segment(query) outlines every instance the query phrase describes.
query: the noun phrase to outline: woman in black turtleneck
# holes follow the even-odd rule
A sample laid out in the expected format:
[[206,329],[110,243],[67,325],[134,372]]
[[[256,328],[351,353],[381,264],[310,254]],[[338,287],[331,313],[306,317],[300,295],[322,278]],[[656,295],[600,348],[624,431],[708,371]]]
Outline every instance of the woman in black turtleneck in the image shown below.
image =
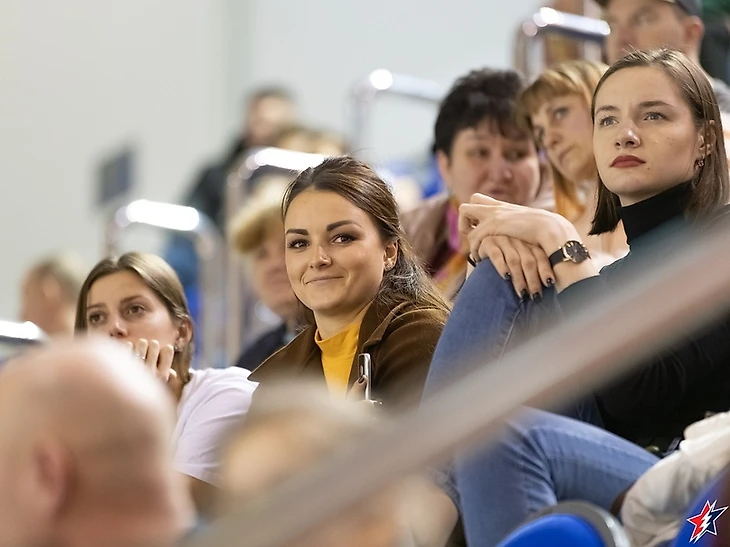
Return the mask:
[[[593,147],[599,174],[597,210],[591,233],[611,232],[622,219],[630,247],[630,254],[599,272],[583,248],[575,228],[560,215],[508,204],[478,194],[460,209],[460,227],[470,240],[471,261],[478,262],[457,299],[433,357],[424,398],[468,372],[476,365],[495,359],[551,321],[570,314],[600,294],[611,291],[639,269],[656,233],[678,238],[677,232],[700,229],[723,212],[729,196],[728,172],[719,111],[709,81],[696,66],[676,51],[633,52],[609,68],[595,90],[592,107],[594,126]],[[595,394],[595,403],[578,402],[563,414],[602,426],[633,444],[578,421],[539,411],[530,412],[531,423],[512,421],[498,445],[473,456],[460,458],[440,479],[443,491],[449,495],[463,517],[469,545],[494,545],[504,533],[544,505],[571,498],[586,499],[607,508],[653,462],[640,446],[659,445],[665,451],[688,425],[703,418],[706,412],[730,410],[730,318],[699,334],[690,333],[674,346]]]

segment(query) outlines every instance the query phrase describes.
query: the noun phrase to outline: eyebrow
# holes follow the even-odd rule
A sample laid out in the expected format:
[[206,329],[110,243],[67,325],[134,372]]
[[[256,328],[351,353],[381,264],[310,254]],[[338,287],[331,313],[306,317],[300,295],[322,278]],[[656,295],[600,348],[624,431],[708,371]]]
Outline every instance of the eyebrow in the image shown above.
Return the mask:
[[304,235],[308,235],[308,231],[305,229],[301,229],[291,228],[293,229],[288,229],[285,234],[285,235],[292,234]]
[[597,114],[600,112],[605,111],[609,111],[613,112],[618,111],[618,108],[614,106],[610,105],[605,105],[596,109],[595,114]]
[[[342,220],[326,225],[326,231],[328,232],[336,229],[342,226],[346,225],[350,225],[359,226],[359,224],[352,220]],[[308,235],[309,233],[306,229],[292,228],[286,231],[287,236],[289,234]]]
[[328,232],[336,229],[342,226],[347,225],[354,225],[359,227],[359,226],[355,221],[351,220],[341,220],[327,225],[326,229]]
[[[123,298],[121,301],[122,304],[125,304],[136,299],[141,298],[145,298],[140,294]],[[87,305],[87,311],[91,309],[98,308],[104,308],[107,306],[103,303],[96,303]]]
[[664,101],[660,100],[649,100],[651,101],[646,101],[642,102],[639,106],[643,108],[653,107],[658,106],[672,107],[673,106]]
[[[673,108],[671,104],[661,100],[650,100],[641,102],[638,106],[641,108],[649,108],[659,106]],[[612,105],[604,105],[595,110],[595,114],[604,111],[611,111],[613,112],[618,111],[618,108]]]

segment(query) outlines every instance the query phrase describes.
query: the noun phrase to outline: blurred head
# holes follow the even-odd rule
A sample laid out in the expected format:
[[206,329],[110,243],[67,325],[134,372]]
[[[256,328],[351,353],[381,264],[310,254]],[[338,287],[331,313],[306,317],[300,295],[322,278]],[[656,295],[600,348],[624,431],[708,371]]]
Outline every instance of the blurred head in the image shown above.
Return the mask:
[[535,199],[541,186],[541,167],[536,148],[530,135],[518,127],[514,114],[515,102],[523,86],[521,76],[513,70],[502,71],[485,69],[472,72],[457,80],[441,104],[435,126],[435,149],[439,171],[450,192],[459,204],[468,203],[473,193],[482,193],[503,201],[529,206]]
[[84,279],[85,269],[81,260],[72,254],[60,254],[47,258],[32,266],[24,278],[21,296],[20,320],[32,322],[51,337],[73,335],[74,321],[76,302]]
[[[374,430],[376,423],[369,407],[332,396],[321,387],[299,383],[290,386],[282,385],[272,389],[252,407],[243,426],[232,434],[224,450],[223,459],[220,510],[224,511],[252,502],[320,463]],[[399,525],[401,485],[394,485],[391,489],[363,501],[355,507],[328,520],[291,544],[300,547],[338,547],[345,545],[356,547],[397,547],[401,531]]]
[[310,129],[300,125],[294,125],[285,128],[279,133],[273,143],[275,147],[294,151],[310,153],[312,146],[312,141]]
[[128,351],[103,339],[94,342],[75,340],[28,352],[6,364],[0,379],[0,499],[0,547],[31,547],[40,545],[78,547],[104,545],[110,547],[166,547],[174,545],[190,524],[191,506],[178,474],[173,470],[170,442],[174,421],[174,404],[164,388]]
[[235,218],[231,227],[231,239],[239,253],[243,256],[255,294],[265,306],[287,323],[294,322],[299,314],[299,303],[292,290],[286,270],[284,228],[281,213],[281,205],[285,187],[291,181],[283,177],[271,177],[259,183],[257,192]]
[[312,129],[297,125],[284,129],[275,141],[274,145],[279,148],[314,154],[320,154],[326,156],[338,156],[346,153],[346,147],[342,139],[334,133],[329,131]]
[[315,320],[319,326],[321,319],[354,316],[377,297],[390,306],[409,301],[431,307],[447,309],[430,279],[421,267],[401,228],[397,206],[388,185],[368,166],[352,158],[344,156],[325,159],[319,166],[304,170],[288,188],[283,201],[287,271],[292,288],[301,302],[314,313]]
[[699,51],[705,27],[702,22],[700,0],[598,0],[604,8],[604,18],[610,27],[610,33],[605,42],[605,51],[608,62],[613,63],[630,51],[662,48],[679,49],[695,63],[699,63]]
[[539,148],[546,152],[551,170],[556,202],[556,211],[568,218],[575,218],[583,212],[585,208],[576,187],[586,181],[596,181],[596,169],[592,146],[592,124],[590,106],[593,92],[602,75],[608,67],[596,62],[581,60],[563,62],[544,71],[522,92],[517,103],[517,117],[520,124],[532,133]]
[[176,348],[172,367],[184,384],[189,380],[193,349],[193,327],[182,285],[172,268],[160,257],[150,254],[131,252],[118,257],[109,257],[102,260],[91,270],[81,289],[77,306],[75,327],[76,331],[107,336],[120,341],[157,340],[161,346],[170,345]]
[[273,145],[276,138],[283,128],[293,125],[296,119],[296,110],[293,99],[288,91],[282,88],[271,87],[259,90],[249,99],[246,114],[243,131],[243,135],[246,140],[246,145],[250,147],[269,146]]
[[720,115],[711,85],[699,67],[679,52],[667,50],[630,53],[610,67],[598,84],[592,106],[594,125],[593,146],[599,174],[598,206],[591,233],[612,232],[619,220],[618,208],[640,202],[687,181],[692,181],[691,194],[685,213],[694,216],[708,214],[728,202],[728,173]]

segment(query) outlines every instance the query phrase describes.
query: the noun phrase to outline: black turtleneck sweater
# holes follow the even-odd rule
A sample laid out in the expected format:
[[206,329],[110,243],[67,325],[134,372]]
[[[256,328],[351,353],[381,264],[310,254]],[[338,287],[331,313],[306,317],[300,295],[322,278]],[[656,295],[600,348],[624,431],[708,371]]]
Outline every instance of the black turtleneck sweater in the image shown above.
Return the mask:
[[[673,346],[596,393],[596,399],[607,429],[638,444],[652,443],[657,439],[681,437],[686,426],[704,417],[707,411],[717,412],[730,410],[730,316],[699,333],[689,333]],[[631,251],[627,256],[602,269],[600,276],[588,278],[566,288],[559,296],[560,306],[567,314],[586,303],[586,299],[619,286],[625,277],[635,275],[644,268],[644,260],[652,247],[652,236],[658,233],[670,238],[679,237],[689,226],[683,214],[690,192],[689,183],[685,183],[634,205],[622,208],[620,213]]]

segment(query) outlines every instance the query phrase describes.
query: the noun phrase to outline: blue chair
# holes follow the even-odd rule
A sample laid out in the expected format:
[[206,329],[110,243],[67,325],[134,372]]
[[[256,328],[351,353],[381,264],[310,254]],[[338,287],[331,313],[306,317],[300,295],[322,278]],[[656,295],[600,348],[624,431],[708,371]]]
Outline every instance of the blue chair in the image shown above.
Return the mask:
[[[686,516],[684,523],[677,536],[670,545],[674,547],[685,547],[689,545],[702,547],[706,547],[730,544],[730,538],[719,538],[716,534],[717,519],[730,519],[730,498],[728,486],[730,479],[730,467],[726,467],[699,496],[695,499]],[[694,523],[689,521],[694,519]]]
[[586,502],[571,501],[558,504],[537,514],[502,541],[497,547],[630,547],[629,541],[619,521],[606,511]]

